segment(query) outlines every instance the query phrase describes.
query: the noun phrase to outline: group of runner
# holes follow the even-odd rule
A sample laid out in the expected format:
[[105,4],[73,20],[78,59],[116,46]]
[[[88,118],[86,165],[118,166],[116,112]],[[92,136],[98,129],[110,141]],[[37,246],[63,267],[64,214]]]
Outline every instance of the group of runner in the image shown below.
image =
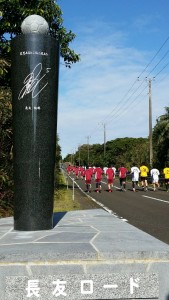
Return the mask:
[[[136,190],[136,186],[140,187],[139,181],[141,182],[141,186],[142,190],[147,191],[148,189],[148,176],[150,175],[152,180],[153,188],[154,192],[159,186],[159,177],[160,173],[158,169],[153,167],[150,171],[144,162],[139,168],[134,162],[131,167],[129,171],[122,163],[116,171],[116,166],[110,165],[107,167],[102,168],[98,165],[93,167],[91,166],[86,167],[82,166],[73,166],[69,165],[67,168],[67,172],[70,176],[71,171],[76,177],[76,179],[85,179],[86,188],[86,192],[90,193],[92,186],[92,181],[94,178],[96,187],[95,191],[101,194],[102,186],[102,179],[103,175],[106,177],[107,181],[108,192],[112,192],[114,183],[115,176],[118,176],[120,185],[119,189],[122,191],[126,191],[126,179],[127,175],[131,175],[132,187],[133,192],[137,191]],[[166,165],[162,172],[164,176],[165,184],[167,193],[169,190],[169,167]]]

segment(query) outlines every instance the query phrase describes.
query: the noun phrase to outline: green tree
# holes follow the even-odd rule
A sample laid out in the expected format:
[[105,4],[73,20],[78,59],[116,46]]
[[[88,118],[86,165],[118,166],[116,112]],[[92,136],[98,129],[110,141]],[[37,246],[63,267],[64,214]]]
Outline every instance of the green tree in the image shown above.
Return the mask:
[[[148,165],[149,155],[149,143],[147,138],[131,138],[125,137],[127,138],[118,138],[114,140],[107,141],[106,146],[106,154],[104,158],[104,144],[96,144],[90,145],[89,152],[89,164],[94,165],[98,164],[102,167],[112,164],[116,165],[118,167],[120,163],[124,163],[129,169],[134,161],[139,167],[144,160]],[[85,144],[80,146],[81,165],[87,165],[88,157],[88,145]],[[66,162],[71,162],[71,156],[69,153],[64,160]],[[75,159],[78,159],[78,151],[74,155]]]
[[161,169],[164,167],[165,163],[169,162],[169,107],[165,107],[166,114],[160,116],[156,121],[156,124],[153,129],[153,139],[154,157],[154,164],[155,162],[160,169]]
[[[75,35],[72,31],[68,31],[63,26],[62,12],[60,8],[54,0],[36,0],[32,1],[26,0],[0,0],[0,20],[1,24],[0,29],[0,78],[1,82],[0,91],[0,162],[0,215],[6,215],[9,210],[12,206],[13,192],[13,175],[12,152],[13,145],[12,136],[12,107],[11,78],[11,40],[17,35],[21,34],[21,23],[28,15],[37,14],[45,18],[49,25],[49,32],[52,37],[60,41],[60,55],[66,67],[70,68],[72,64],[78,62],[80,59],[80,55],[75,53],[68,45],[75,39]],[[60,158],[60,152],[61,150],[57,142],[56,161],[58,162]]]
[[59,138],[57,134],[56,141],[56,148],[55,163],[55,188],[58,187],[59,183],[60,173],[60,164],[62,159],[61,152],[61,148],[59,144]]
[[69,44],[75,39],[75,34],[71,30],[67,31],[63,25],[62,12],[60,8],[54,0],[36,0],[32,1],[24,0],[1,0],[0,7],[0,18],[1,22],[0,33],[0,38],[1,54],[9,56],[11,51],[10,42],[12,38],[21,33],[21,24],[24,19],[28,16],[32,14],[37,14],[45,18],[49,25],[50,35],[59,40],[60,44],[60,54],[63,59],[66,66],[70,67],[72,63],[77,63],[80,59],[80,55],[75,53],[74,50],[70,49]]
[[0,74],[2,85],[0,88],[0,216],[10,215],[13,207],[12,201],[13,197],[13,175],[12,154],[12,113],[11,94],[11,90],[8,85],[8,81],[6,80],[8,71],[10,67],[9,61],[4,58],[0,57]]
[[60,163],[62,159],[61,152],[61,148],[59,144],[59,138],[57,134],[56,141],[56,168],[58,169],[60,167]]
[[107,155],[107,159],[108,163],[112,163],[113,162],[117,167],[120,163],[124,163],[129,169],[134,161],[137,165],[140,165],[144,160],[148,165],[148,139],[146,138],[131,138],[127,137],[125,138],[118,138],[114,140],[107,142],[106,147]]
[[7,156],[8,158],[11,157],[12,143],[12,113],[11,96],[11,92],[9,88],[1,88],[0,91],[0,125],[1,123],[0,130],[0,138],[1,142],[0,155],[0,160],[2,165],[4,160],[4,165],[8,164],[7,163],[6,160]]

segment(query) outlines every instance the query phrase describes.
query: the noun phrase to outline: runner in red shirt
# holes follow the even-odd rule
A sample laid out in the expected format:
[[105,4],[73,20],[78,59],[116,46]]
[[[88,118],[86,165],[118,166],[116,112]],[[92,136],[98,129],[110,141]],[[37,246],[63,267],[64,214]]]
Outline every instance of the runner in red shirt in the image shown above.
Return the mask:
[[120,168],[118,169],[119,173],[120,187],[120,188],[122,191],[126,191],[126,178],[128,170],[124,167],[124,164],[121,164]]
[[85,178],[86,188],[86,192],[91,192],[91,182],[92,174],[90,168],[87,168],[84,173],[85,173]]
[[93,167],[89,165],[89,169],[91,173],[91,176],[93,176],[94,172],[94,168]]
[[109,166],[106,171],[107,182],[108,186],[108,192],[112,192],[111,186],[112,188],[113,186],[114,176],[114,174],[115,176],[114,171],[111,166]]
[[76,177],[76,179],[78,179],[79,171],[79,167],[74,167],[74,173]]
[[68,175],[70,175],[71,169],[72,171],[72,166],[70,165],[68,165],[67,170]]
[[72,171],[74,175],[76,171],[76,167],[74,166],[72,166]]
[[85,176],[85,169],[86,168],[82,167],[80,169],[80,176],[82,180]]
[[100,192],[101,194],[101,188],[102,190],[101,183],[103,171],[102,168],[101,168],[97,166],[94,170],[95,177],[96,187],[96,192]]

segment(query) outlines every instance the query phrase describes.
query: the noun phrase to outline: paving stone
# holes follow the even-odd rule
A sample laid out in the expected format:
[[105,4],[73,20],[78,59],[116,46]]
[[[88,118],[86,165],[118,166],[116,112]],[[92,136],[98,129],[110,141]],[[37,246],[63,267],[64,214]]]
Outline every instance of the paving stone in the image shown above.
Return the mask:
[[[29,280],[39,278],[43,288],[44,296],[38,299],[51,299],[52,295],[49,296],[49,279],[54,279],[56,275],[61,274],[62,279],[66,278],[70,283],[71,290],[69,296],[69,300],[77,299],[81,299],[81,295],[77,291],[78,281],[82,279],[87,280],[97,278],[97,283],[100,284],[109,276],[114,276],[119,283],[119,292],[115,290],[113,296],[109,297],[109,293],[99,287],[97,293],[88,295],[83,295],[83,299],[147,299],[169,300],[169,246],[153,237],[118,218],[101,209],[90,209],[92,210],[75,211],[71,212],[54,214],[54,228],[50,230],[34,231],[19,231],[13,230],[13,218],[0,219],[0,299],[10,300],[29,299],[25,296],[25,283]],[[145,288],[144,288],[132,297],[124,287],[131,277],[135,280],[135,274]],[[57,298],[63,300],[63,295]],[[12,283],[12,290],[10,287],[10,280]],[[120,283],[122,279],[123,287]]]

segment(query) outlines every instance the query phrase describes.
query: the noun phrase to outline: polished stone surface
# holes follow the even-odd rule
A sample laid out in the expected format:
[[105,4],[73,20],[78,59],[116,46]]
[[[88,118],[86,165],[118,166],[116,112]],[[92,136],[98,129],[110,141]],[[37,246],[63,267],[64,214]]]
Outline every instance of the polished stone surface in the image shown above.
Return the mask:
[[12,42],[12,72],[13,116],[14,148],[14,173],[15,193],[14,228],[17,230],[44,230],[53,228],[53,205],[54,183],[54,175],[56,138],[58,95],[58,79],[59,57],[59,43],[48,35],[29,34],[27,35],[18,35]]
[[[28,299],[27,297],[23,298],[23,289],[25,291],[25,284],[29,280],[38,279],[43,286],[43,293],[49,293],[49,286],[44,284],[50,279],[57,279],[61,275],[69,281],[77,279],[82,280],[85,278],[96,278],[99,285],[98,277],[100,277],[100,285],[102,280],[112,276],[119,282],[119,289],[115,295],[116,298],[110,298],[104,291],[102,286],[95,288],[100,291],[100,298],[95,294],[95,298],[84,298],[82,299],[105,299],[104,294],[109,299],[142,299],[150,299],[169,300],[169,245],[162,242],[136,228],[113,215],[108,213],[102,209],[94,209],[90,210],[75,211],[64,213],[58,213],[54,214],[54,228],[50,230],[36,231],[20,231],[14,230],[13,223],[13,218],[0,219],[0,299]],[[128,282],[131,278],[140,280],[140,289],[134,288],[134,294],[130,295],[128,289],[120,287],[121,281]],[[77,295],[68,297],[70,300],[77,299]],[[12,292],[10,292],[10,283],[11,279],[13,286]],[[16,294],[18,289],[21,294]],[[46,300],[45,295],[41,298]],[[72,287],[75,291],[77,287]],[[60,295],[60,300],[64,297]]]

